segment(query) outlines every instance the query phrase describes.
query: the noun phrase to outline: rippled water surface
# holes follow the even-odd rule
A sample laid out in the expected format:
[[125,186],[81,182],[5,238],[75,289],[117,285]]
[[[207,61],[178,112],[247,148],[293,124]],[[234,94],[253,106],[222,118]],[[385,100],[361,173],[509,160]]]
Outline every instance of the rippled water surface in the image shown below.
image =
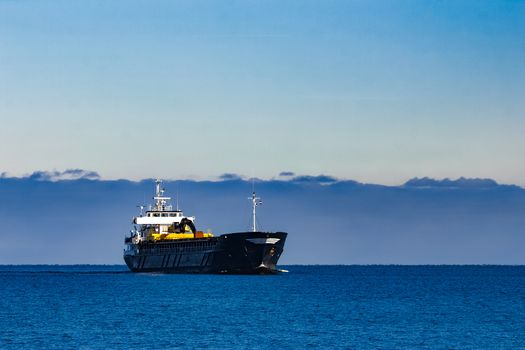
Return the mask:
[[173,275],[128,273],[124,266],[0,266],[0,349],[36,348],[135,349],[187,348],[367,348],[508,349],[525,348],[525,267],[491,266],[288,266],[289,273],[273,276]]

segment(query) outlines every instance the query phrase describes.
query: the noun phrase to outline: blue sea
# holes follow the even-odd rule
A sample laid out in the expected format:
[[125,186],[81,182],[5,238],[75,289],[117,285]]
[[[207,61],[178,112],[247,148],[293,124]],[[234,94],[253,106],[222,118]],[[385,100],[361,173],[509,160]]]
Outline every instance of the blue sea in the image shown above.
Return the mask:
[[134,274],[128,272],[125,266],[0,266],[0,349],[164,349],[180,348],[215,349],[280,349],[327,348],[356,349],[525,349],[525,266],[284,266],[290,272],[271,276],[192,275]]

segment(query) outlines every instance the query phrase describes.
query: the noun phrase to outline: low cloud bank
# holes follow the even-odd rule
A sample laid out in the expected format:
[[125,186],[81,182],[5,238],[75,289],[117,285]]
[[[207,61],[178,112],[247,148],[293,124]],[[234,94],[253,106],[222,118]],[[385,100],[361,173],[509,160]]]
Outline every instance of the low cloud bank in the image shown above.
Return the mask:
[[[501,187],[509,187],[520,188],[516,185],[512,185],[500,184],[493,179],[485,178],[469,178],[461,177],[455,180],[447,178],[441,179],[436,179],[428,177],[419,178],[415,177],[398,186],[384,186],[387,187],[398,187],[423,189],[428,188],[445,188],[449,189],[468,188],[474,188],[483,189]],[[349,179],[343,179],[328,175],[299,175],[290,171],[283,171],[276,177],[270,179],[248,178],[240,174],[232,173],[224,173],[218,176],[219,182],[224,181],[254,181],[258,183],[279,181],[300,184],[309,184],[332,185],[340,183],[360,185],[365,184]],[[7,172],[0,173],[0,179],[44,181],[50,181],[54,182],[58,181],[81,180],[113,181],[111,180],[105,180],[95,171],[80,169],[67,169],[63,171],[36,171],[30,174],[19,177],[10,176]],[[208,182],[208,180],[198,180],[184,179],[182,180],[167,180],[167,181],[200,182]],[[140,180],[137,182],[153,181],[153,178]],[[124,179],[119,181],[133,181]]]
[[[259,225],[264,230],[290,232],[282,260],[284,264],[525,264],[522,248],[525,244],[525,190],[517,186],[501,185],[490,179],[413,179],[400,186],[365,184],[324,175],[315,176],[289,175],[272,179],[251,181],[235,174],[225,174],[217,181],[199,181],[189,180],[165,181],[166,194],[175,197],[186,214],[196,216],[198,229],[211,229],[216,234],[250,229],[251,207],[248,199],[253,185],[265,203],[258,210]],[[137,181],[101,179],[97,173],[79,169],[71,169],[61,172],[38,172],[18,178],[3,174],[0,178],[0,220],[3,234],[0,249],[0,264],[37,263],[122,263],[123,236],[131,229],[131,218],[138,213],[137,205],[152,203],[153,179]]]
[[[82,169],[67,169],[63,171],[36,171],[26,176],[21,177],[15,179],[27,179],[37,181],[50,181],[73,180],[97,180],[101,179],[100,175],[96,172]],[[13,178],[9,176],[7,172],[2,172],[0,178],[6,179]]]
[[404,185],[405,187],[428,188],[451,188],[449,189],[458,188],[493,188],[501,185],[494,180],[485,178],[467,178],[461,177],[455,180],[447,178],[440,180],[430,178],[426,177],[422,178],[417,178],[417,177],[407,181]]

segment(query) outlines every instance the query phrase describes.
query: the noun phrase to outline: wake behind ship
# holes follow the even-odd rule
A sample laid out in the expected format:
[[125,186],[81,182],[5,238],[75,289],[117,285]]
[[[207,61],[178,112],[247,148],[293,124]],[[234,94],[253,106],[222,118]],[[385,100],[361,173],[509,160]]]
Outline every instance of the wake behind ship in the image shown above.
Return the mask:
[[196,230],[194,216],[186,216],[178,208],[174,209],[169,203],[171,198],[164,196],[164,191],[161,187],[161,180],[156,180],[155,203],[144,214],[142,205],[140,216],[133,218],[134,227],[130,236],[125,238],[124,259],[129,269],[134,272],[195,273],[261,274],[278,272],[276,265],[283,251],[287,233],[283,232],[261,232],[256,229],[256,207],[261,203],[259,198],[253,193],[251,198],[253,220],[252,231],[231,233],[224,234],[217,237],[210,233]]

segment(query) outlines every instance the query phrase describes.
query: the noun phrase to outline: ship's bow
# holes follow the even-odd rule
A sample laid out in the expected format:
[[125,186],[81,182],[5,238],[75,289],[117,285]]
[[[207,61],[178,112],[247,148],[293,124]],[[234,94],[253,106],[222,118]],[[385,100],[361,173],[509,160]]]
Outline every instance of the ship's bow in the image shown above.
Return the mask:
[[278,272],[276,265],[283,251],[287,235],[285,232],[240,232],[227,234],[220,236],[220,245],[219,272],[226,273],[244,273],[257,274],[274,273]]

